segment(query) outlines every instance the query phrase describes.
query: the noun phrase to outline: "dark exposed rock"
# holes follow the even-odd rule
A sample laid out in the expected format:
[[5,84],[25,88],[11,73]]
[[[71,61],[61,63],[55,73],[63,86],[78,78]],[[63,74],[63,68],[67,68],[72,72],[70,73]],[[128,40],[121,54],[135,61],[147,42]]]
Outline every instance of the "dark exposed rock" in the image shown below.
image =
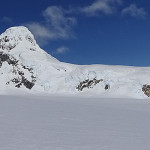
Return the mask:
[[9,51],[16,47],[16,44],[11,45],[13,44],[9,43],[7,43],[11,40],[6,36],[1,39],[0,40],[0,49],[4,50],[5,49]]
[[5,36],[4,39],[5,42],[9,42],[9,40],[7,36]]
[[13,66],[17,64],[19,62],[14,58],[9,56],[9,55],[2,52],[0,52],[0,68],[3,62],[7,62],[9,65],[13,65]]
[[22,65],[23,68],[28,70],[28,71],[32,73],[33,69],[28,67],[29,66],[24,66]]
[[11,80],[11,81],[15,83],[19,83],[21,81],[19,79],[15,78]]
[[145,84],[144,86],[143,84],[142,90],[146,96],[147,95],[149,98],[150,96],[150,85]]
[[20,83],[15,86],[15,87],[20,88],[22,85],[22,83]]
[[85,88],[91,88],[95,85],[104,80],[102,79],[98,80],[95,78],[92,80],[90,80],[88,79],[81,82],[80,83],[76,88],[77,89],[80,91],[81,91]]
[[34,85],[35,84],[31,82],[26,79],[27,78],[22,77],[22,79],[21,83],[23,83],[23,84],[26,88],[31,89]]
[[35,46],[34,39],[28,35],[26,36],[26,40],[28,40],[33,46],[34,44]]
[[3,54],[1,51],[0,56],[0,60],[1,62],[8,61],[9,57],[7,54]]
[[18,74],[22,76],[24,75],[24,72],[20,71],[18,71]]
[[31,48],[29,49],[32,51],[37,51],[35,49]]
[[[6,54],[2,52],[0,52],[0,69],[2,65],[5,62],[9,63],[8,64],[13,66],[12,73],[13,75],[14,73],[17,77],[18,75],[18,77],[12,79],[6,83],[6,85],[10,84],[10,82],[14,83],[15,85],[15,87],[20,88],[23,84],[26,88],[30,89],[34,86],[36,81],[36,77],[35,77],[33,72],[33,68],[31,68],[27,66],[25,66],[21,64],[19,64],[19,61],[18,61],[13,57],[8,54]],[[28,80],[25,76],[24,72],[20,70],[23,70],[21,69],[27,70],[28,70],[28,71],[31,75],[31,81]]]
[[19,74],[21,79],[14,80],[14,79],[10,81],[15,81],[17,82],[14,82],[18,84],[14,87],[20,88],[23,84],[26,88],[31,89],[33,89],[31,88],[35,85],[36,79],[35,75],[34,77],[32,70],[33,72],[33,69],[26,66],[21,65],[23,66],[21,67],[27,70],[31,73],[31,77],[32,81],[29,81],[26,77],[25,79],[24,72],[20,71],[18,71],[18,75]]
[[104,89],[106,90],[110,89],[110,85],[108,84],[106,84]]

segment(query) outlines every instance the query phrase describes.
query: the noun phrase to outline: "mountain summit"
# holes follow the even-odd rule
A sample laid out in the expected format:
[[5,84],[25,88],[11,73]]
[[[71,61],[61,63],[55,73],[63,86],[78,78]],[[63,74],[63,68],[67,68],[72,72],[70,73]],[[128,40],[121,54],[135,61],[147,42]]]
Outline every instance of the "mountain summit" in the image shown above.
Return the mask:
[[49,63],[59,62],[56,59],[49,55],[38,46],[34,38],[34,37],[29,30],[25,27],[21,26],[22,27],[14,27],[7,29],[4,33],[0,35],[0,65],[1,79],[1,83],[3,83],[3,87],[9,86],[13,87],[20,88],[23,86],[29,89],[32,89],[35,84],[37,76],[37,72],[35,70],[39,69],[40,67],[41,66],[45,64],[45,66],[50,64]]
[[85,94],[97,96],[110,97],[128,97],[143,98],[150,95],[150,67],[138,67],[116,66],[96,65],[82,66],[64,63],[59,61],[55,58],[48,54],[38,46],[32,34],[26,27],[21,26],[19,27],[14,27],[7,29],[4,33],[0,35],[0,93],[5,94],[12,90],[16,90],[29,91],[32,93],[37,93],[44,92],[54,94],[54,93],[63,94]]
[[[0,35],[0,47],[1,51],[5,52],[6,53],[10,54],[16,57],[18,57],[18,60],[21,57],[25,57],[23,56],[28,55],[32,57],[32,59],[36,58],[36,59],[40,59],[45,58],[45,54],[46,55],[50,58],[50,56],[52,60],[57,60],[55,59],[49,55],[38,46],[35,40],[33,35],[32,34],[26,27],[21,26],[19,27],[12,27],[6,30],[4,33]],[[40,54],[40,57],[38,58],[34,55],[37,55]],[[28,57],[24,58],[27,59]]]

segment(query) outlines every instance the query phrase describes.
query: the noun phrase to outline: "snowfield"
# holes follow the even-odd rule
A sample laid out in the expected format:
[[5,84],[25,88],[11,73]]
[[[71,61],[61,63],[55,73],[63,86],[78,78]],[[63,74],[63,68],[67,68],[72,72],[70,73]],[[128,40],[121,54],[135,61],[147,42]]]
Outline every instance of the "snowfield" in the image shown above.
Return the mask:
[[147,99],[127,99],[97,98],[75,97],[37,96],[32,95],[28,96],[25,95],[15,96],[6,95],[8,96],[0,96],[0,150],[150,150],[150,101]]

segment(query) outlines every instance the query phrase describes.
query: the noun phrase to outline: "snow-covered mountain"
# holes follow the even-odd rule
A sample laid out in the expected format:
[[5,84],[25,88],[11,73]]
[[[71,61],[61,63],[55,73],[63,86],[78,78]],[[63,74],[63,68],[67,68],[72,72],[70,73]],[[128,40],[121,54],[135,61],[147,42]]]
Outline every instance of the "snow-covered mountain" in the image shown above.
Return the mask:
[[47,53],[38,46],[33,36],[29,30],[26,27],[20,26],[18,27],[14,27],[7,29],[4,33],[0,35],[0,93],[3,94],[19,91],[34,93],[39,93],[43,92],[53,94],[55,93],[60,94],[75,94],[90,95],[106,97],[131,97],[142,98],[150,96],[150,67],[137,67],[117,66],[95,65],[88,65],[90,66],[82,65],[82,66],[64,63],[59,61]]

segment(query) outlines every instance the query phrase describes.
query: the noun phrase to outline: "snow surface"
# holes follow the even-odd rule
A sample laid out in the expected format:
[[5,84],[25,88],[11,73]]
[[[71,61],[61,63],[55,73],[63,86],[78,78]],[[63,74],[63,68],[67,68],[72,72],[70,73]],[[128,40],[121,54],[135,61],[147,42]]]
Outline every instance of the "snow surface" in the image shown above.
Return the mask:
[[146,99],[141,100],[137,99],[119,99],[91,98],[71,97],[41,96],[22,96],[0,96],[0,150],[150,150],[150,101]]

